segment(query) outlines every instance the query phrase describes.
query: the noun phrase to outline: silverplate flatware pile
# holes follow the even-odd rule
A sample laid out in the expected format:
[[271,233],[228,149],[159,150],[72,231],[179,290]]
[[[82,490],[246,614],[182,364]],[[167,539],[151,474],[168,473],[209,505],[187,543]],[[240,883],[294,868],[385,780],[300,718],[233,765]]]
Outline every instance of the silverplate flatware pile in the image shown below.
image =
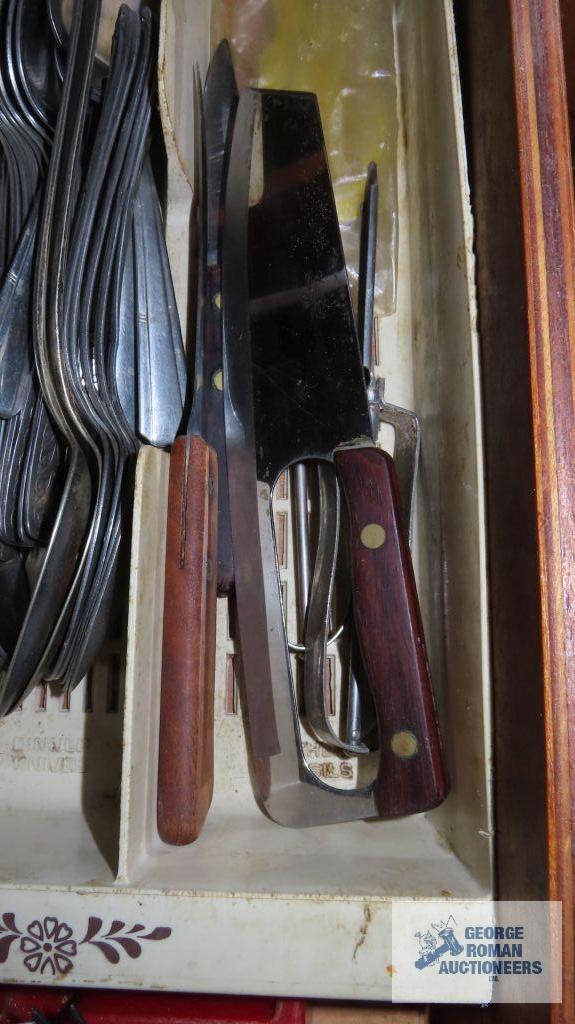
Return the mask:
[[130,510],[133,460],[141,444],[170,445],[180,426],[186,401],[186,363],[163,232],[162,217],[148,151],[153,98],[153,26],[150,11],[120,7],[108,63],[95,55],[101,0],[76,0],[69,38],[61,19],[60,0],[3,0],[0,6],[0,272],[0,640],[3,671],[0,686],[0,715],[13,711],[40,678],[71,688],[82,679],[99,651],[108,627],[121,540]]

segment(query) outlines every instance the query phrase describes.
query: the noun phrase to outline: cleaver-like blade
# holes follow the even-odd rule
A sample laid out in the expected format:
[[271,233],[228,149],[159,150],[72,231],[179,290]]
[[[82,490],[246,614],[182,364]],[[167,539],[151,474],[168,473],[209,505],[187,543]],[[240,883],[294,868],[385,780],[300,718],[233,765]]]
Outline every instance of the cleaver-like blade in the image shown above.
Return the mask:
[[[388,817],[430,809],[446,797],[447,785],[417,597],[392,458],[373,445],[362,361],[355,330],[344,259],[317,102],[312,94],[247,90],[239,98],[227,182],[223,252],[224,397],[237,608],[249,722],[260,798],[270,817],[286,825],[303,826],[374,816]],[[276,478],[288,465],[309,458],[333,461],[348,506],[356,629],[377,715],[380,743],[379,771],[373,784],[345,792],[321,783],[305,763],[285,632],[275,549],[271,495]]]
[[334,449],[344,443],[368,442],[372,436],[362,360],[359,349],[343,251],[327,161],[317,100],[314,94],[267,91],[258,93],[258,123],[255,139],[253,176],[262,183],[258,201],[250,205],[248,235],[250,335],[253,366],[254,415],[257,426],[257,477],[272,484],[286,465],[308,458],[333,458]]

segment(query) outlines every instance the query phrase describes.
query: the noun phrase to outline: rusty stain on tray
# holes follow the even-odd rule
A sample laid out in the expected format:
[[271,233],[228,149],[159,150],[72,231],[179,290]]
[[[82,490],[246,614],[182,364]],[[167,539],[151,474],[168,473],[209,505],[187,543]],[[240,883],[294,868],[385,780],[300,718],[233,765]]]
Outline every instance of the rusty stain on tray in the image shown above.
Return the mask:
[[363,908],[363,923],[360,929],[359,937],[355,945],[352,957],[352,961],[356,961],[358,951],[362,947],[366,940],[367,934],[372,918],[370,905],[366,903]]

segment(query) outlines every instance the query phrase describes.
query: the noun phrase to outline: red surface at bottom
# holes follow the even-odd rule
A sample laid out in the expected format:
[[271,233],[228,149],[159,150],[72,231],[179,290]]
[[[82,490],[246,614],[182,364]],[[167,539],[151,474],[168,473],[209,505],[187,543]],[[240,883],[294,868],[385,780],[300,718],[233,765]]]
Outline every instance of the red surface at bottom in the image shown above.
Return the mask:
[[305,1024],[306,1001],[292,999],[280,1000],[250,997],[204,996],[181,994],[51,988],[31,986],[12,987],[0,986],[0,1024],[24,1024],[33,1020],[33,1010],[39,1011],[53,1024],[71,1024],[70,1007],[73,1004],[88,1024],[161,1024],[208,1024],[212,1022],[219,1024]]

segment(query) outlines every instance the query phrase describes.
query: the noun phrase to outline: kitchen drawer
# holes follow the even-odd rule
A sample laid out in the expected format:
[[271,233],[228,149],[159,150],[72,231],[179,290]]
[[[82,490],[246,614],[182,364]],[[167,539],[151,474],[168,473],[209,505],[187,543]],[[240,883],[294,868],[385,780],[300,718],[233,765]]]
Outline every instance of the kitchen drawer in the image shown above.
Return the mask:
[[[432,813],[390,822],[362,822],[300,830],[282,829],[261,814],[252,795],[242,716],[238,656],[230,639],[226,602],[219,603],[215,733],[215,795],[206,826],[194,846],[176,849],[161,843],[155,825],[159,694],[168,454],[146,447],[138,458],[132,538],[126,649],[112,646],[66,707],[51,692],[39,691],[0,725],[3,814],[11,832],[4,831],[0,917],[3,922],[1,980],[242,993],[388,1000],[391,994],[391,898],[454,895],[488,900],[492,896],[491,732],[481,408],[471,224],[452,5],[401,0],[395,18],[399,122],[399,246],[397,312],[378,321],[379,347],[388,400],[418,410],[424,435],[415,558],[432,667],[447,744],[452,791],[446,803]],[[163,4],[159,66],[160,106],[167,152],[166,182],[167,235],[182,320],[186,320],[193,142],[191,65],[197,60],[203,73],[209,57],[209,2],[168,0]],[[323,754],[304,736],[307,756],[322,771],[346,781],[337,758]],[[293,609],[293,553],[288,542],[282,574],[288,593],[288,621]],[[290,496],[278,494],[275,513],[290,521]],[[51,945],[55,936],[61,947],[58,961],[31,946]]]
[[[452,791],[445,804],[428,814],[391,822],[364,822],[302,830],[284,830],[261,815],[252,794],[242,715],[241,676],[224,600],[219,602],[215,730],[216,780],[213,806],[199,841],[184,850],[164,846],[155,823],[165,523],[169,456],[145,447],[137,462],[126,643],[111,644],[67,706],[46,690],[35,691],[19,712],[0,723],[0,799],[5,822],[0,863],[0,981],[375,1000],[391,997],[391,900],[397,898],[564,898],[566,968],[572,936],[570,780],[567,772],[572,681],[568,662],[570,583],[568,444],[572,422],[563,374],[569,375],[570,311],[563,256],[544,247],[536,225],[571,224],[571,182],[562,163],[545,194],[560,181],[560,203],[532,205],[545,173],[549,126],[524,128],[534,103],[549,103],[563,149],[558,7],[542,0],[455,3],[465,47],[465,94],[477,236],[473,234],[453,8],[449,0],[397,0],[395,23],[399,126],[398,147],[399,241],[397,311],[377,322],[379,349],[387,399],[415,409],[422,421],[423,448],[414,555],[432,670],[446,742]],[[209,2],[163,0],[158,92],[166,147],[166,225],[181,319],[186,322],[193,162],[192,63],[205,70],[209,54]],[[45,946],[55,935],[62,946],[57,973],[21,949],[26,939]],[[553,300],[553,345],[541,318],[538,290],[546,280]],[[288,541],[282,574],[293,618],[293,552]],[[337,775],[339,759],[319,756],[308,739],[306,751],[329,776]],[[276,511],[289,525],[290,489],[277,496]],[[474,251],[477,255],[481,347],[478,342]],[[495,730],[492,737],[492,672]]]

